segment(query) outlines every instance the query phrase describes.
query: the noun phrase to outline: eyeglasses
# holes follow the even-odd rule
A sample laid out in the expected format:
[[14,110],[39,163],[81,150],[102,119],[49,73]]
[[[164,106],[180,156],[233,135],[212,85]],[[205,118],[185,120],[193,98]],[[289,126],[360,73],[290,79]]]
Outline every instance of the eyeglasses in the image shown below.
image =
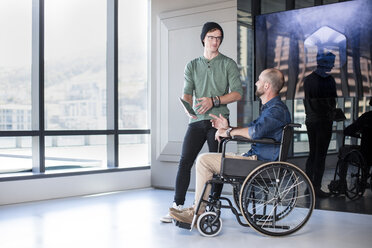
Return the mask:
[[216,36],[207,36],[207,37],[209,41],[213,41],[214,39],[218,42],[221,42],[222,38],[222,36],[214,37]]

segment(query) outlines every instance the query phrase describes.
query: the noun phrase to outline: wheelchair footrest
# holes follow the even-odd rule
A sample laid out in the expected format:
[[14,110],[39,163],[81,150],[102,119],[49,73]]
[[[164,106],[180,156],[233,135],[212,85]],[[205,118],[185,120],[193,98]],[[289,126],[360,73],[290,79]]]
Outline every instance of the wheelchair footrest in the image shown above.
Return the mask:
[[177,227],[190,230],[191,228],[191,224],[182,222],[175,220],[174,221],[174,222]]

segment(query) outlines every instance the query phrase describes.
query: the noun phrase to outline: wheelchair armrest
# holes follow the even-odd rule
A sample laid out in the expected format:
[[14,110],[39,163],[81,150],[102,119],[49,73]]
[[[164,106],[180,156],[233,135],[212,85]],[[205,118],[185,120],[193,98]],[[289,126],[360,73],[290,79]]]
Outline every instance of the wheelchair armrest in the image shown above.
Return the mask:
[[281,145],[281,142],[278,142],[273,139],[268,138],[258,139],[257,140],[251,139],[246,138],[242,136],[231,136],[233,137],[224,138],[221,140],[222,148],[222,157],[225,157],[227,143],[231,141],[235,141],[247,143],[251,143],[267,144],[277,145]]
[[290,123],[285,126],[287,126],[295,128],[299,128],[303,125],[302,124],[296,123]]
[[[283,144],[279,141],[275,141],[274,139],[266,138],[259,139],[253,140],[255,139],[249,139],[242,136],[232,136],[234,137],[224,138],[222,139],[220,145],[222,144],[222,157],[225,157],[225,152],[227,143],[231,141],[235,141],[249,143],[269,144],[281,146]],[[302,125],[298,123],[288,123],[284,128],[284,130],[288,128],[300,128]]]
[[270,144],[275,144],[280,145],[280,142],[276,142],[274,139],[266,138],[254,140],[255,139],[250,139],[240,136],[233,136],[231,139],[231,140],[236,141],[248,143],[253,143]]

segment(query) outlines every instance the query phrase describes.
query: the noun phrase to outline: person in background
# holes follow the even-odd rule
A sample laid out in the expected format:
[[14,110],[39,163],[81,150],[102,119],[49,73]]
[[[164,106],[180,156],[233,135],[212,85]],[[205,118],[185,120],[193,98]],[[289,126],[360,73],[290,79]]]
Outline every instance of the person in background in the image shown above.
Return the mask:
[[309,156],[306,162],[306,173],[313,185],[316,197],[321,198],[329,197],[329,192],[324,192],[321,188],[322,184],[322,180],[325,168],[325,162],[329,144],[331,139],[333,120],[333,112],[336,106],[336,83],[334,79],[329,73],[333,68],[335,60],[335,54],[328,52],[327,53],[319,52],[317,55],[317,69],[314,71],[304,79],[304,89],[305,97],[304,102],[306,117],[305,124],[306,124],[309,143]]
[[[348,136],[357,137],[361,136],[361,152],[364,158],[365,158],[365,162],[370,166],[372,165],[372,111],[368,111],[363,114],[354,122],[350,125],[344,129],[344,134]],[[372,106],[372,97],[369,102],[369,105]]]

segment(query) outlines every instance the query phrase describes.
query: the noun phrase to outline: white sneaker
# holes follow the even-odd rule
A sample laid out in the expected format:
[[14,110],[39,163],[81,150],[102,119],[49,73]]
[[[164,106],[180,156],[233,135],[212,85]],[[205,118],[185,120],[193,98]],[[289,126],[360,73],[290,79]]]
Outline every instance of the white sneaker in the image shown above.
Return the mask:
[[[160,218],[160,221],[164,223],[171,223],[173,218],[170,216],[169,211],[166,215]],[[172,207],[169,209],[174,209],[180,211],[183,209],[183,205],[176,205],[175,201],[174,203],[173,201]]]

